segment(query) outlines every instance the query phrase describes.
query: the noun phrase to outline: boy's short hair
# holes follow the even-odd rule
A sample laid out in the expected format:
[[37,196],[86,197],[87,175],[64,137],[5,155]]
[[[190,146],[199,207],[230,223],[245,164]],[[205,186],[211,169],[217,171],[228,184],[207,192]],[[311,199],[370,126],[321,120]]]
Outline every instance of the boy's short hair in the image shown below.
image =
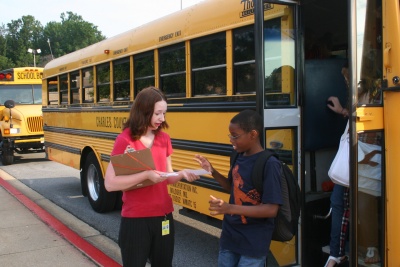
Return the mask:
[[256,111],[252,110],[243,110],[232,118],[230,122],[230,123],[234,124],[238,124],[241,129],[246,132],[251,132],[252,130],[256,130],[259,134],[260,136],[263,129],[263,120],[261,116]]

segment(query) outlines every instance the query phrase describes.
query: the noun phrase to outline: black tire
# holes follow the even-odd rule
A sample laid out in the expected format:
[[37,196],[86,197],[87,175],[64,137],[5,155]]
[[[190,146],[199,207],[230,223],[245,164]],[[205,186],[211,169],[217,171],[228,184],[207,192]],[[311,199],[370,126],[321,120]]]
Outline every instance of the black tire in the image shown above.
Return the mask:
[[2,164],[5,165],[9,165],[13,164],[14,160],[14,155],[13,151],[3,145],[2,150]]
[[86,190],[90,205],[96,212],[103,213],[108,212],[114,210],[115,205],[117,196],[117,192],[108,192],[105,188],[103,175],[101,171],[100,166],[94,153],[90,152],[87,157],[84,168],[84,178],[86,182]]

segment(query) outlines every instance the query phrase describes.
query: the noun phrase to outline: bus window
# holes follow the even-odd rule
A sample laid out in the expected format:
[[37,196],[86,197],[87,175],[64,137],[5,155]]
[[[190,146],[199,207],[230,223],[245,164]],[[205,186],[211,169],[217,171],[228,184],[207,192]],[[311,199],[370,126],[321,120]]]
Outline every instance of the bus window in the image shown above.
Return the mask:
[[51,105],[57,105],[59,100],[58,87],[58,82],[57,77],[53,77],[53,78],[48,79],[48,85],[47,83],[48,89],[48,104]]
[[370,1],[368,4],[364,3],[359,5],[357,11],[358,20],[360,24],[357,28],[358,32],[357,36],[366,36],[363,38],[358,38],[357,43],[358,52],[357,55],[358,66],[362,66],[357,70],[358,92],[358,105],[382,105],[382,80],[383,68],[382,57],[383,53],[382,48],[382,19],[381,15],[382,9],[380,1]]
[[146,53],[134,56],[134,81],[135,93],[137,94],[140,90],[149,86],[153,86],[155,85],[154,66],[154,54],[155,53],[151,52],[150,53]]
[[379,226],[384,224],[381,214],[380,207],[382,207],[382,191],[381,187],[382,171],[382,160],[384,156],[383,154],[382,147],[383,135],[381,131],[369,131],[359,133],[358,138],[358,223],[358,253],[361,255],[375,255],[376,259],[374,260],[379,260],[379,255],[382,255],[382,251],[380,247],[380,237],[383,235],[380,231],[384,230]]
[[272,150],[279,155],[279,159],[289,165],[293,165],[295,153],[294,148],[296,133],[294,129],[272,129],[266,131],[266,141],[265,143],[267,148]]
[[279,18],[271,20],[265,21],[264,29],[265,55],[265,106],[293,106],[295,103],[295,77],[294,66],[295,68],[294,53],[295,49],[294,32],[293,27],[286,21],[282,22],[283,18]]
[[108,62],[104,64],[98,66],[96,71],[97,81],[97,102],[109,102],[110,100],[110,66]]
[[250,26],[234,30],[234,47],[233,51],[234,55],[234,92],[237,94],[255,93],[255,58],[254,35],[254,27]]
[[164,49],[160,49],[159,55],[160,65],[160,87],[163,91],[168,97],[186,97],[186,71],[185,48],[185,43],[181,43]]
[[34,85],[28,84],[24,85],[20,84],[18,85],[14,84],[16,85],[10,85],[4,88],[2,88],[1,93],[1,98],[4,99],[3,103],[7,100],[13,100],[18,104],[33,104],[33,93],[32,86]]
[[42,104],[42,86],[40,85],[33,85],[33,93],[34,99],[33,97],[34,104]]
[[129,58],[124,58],[126,59],[119,60],[114,62],[114,66],[113,70],[114,74],[114,92],[113,96],[115,101],[129,100],[130,92],[130,63]]
[[70,88],[72,97],[71,100],[71,104],[79,104],[80,102],[79,96],[80,82],[80,76],[78,71],[74,72],[73,71],[70,75]]
[[191,42],[191,53],[193,88],[193,95],[208,95],[212,94],[221,95],[226,95],[226,35],[224,31],[223,33],[214,34],[204,38],[199,38]]
[[93,81],[93,68],[91,67],[82,70],[83,81],[82,84],[83,84],[82,101],[84,103],[93,103],[94,101]]
[[64,75],[60,75],[60,95],[61,103],[64,104],[68,104],[68,75],[66,74],[62,74]]

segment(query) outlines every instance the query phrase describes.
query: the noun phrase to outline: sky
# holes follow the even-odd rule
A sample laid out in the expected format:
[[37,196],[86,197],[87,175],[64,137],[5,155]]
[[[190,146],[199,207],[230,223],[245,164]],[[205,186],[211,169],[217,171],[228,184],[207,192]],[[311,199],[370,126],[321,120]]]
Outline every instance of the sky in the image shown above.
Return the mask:
[[50,21],[61,22],[60,14],[70,11],[78,15],[82,16],[83,20],[94,24],[102,34],[108,38],[129,30],[133,28],[167,15],[193,5],[203,0],[111,0],[107,1],[103,0],[42,0],[38,1],[26,0],[18,0],[16,1],[7,1],[7,4],[0,8],[0,25],[6,25],[12,21],[19,19],[26,15],[32,15],[36,20],[40,21],[43,27]]

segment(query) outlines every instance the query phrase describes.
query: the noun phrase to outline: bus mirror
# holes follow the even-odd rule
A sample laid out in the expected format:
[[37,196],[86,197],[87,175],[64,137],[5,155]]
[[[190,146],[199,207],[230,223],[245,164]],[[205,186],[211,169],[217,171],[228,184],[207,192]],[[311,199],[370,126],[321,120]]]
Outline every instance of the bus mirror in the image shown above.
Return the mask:
[[15,107],[15,102],[12,100],[6,100],[4,104],[6,108],[11,108]]

